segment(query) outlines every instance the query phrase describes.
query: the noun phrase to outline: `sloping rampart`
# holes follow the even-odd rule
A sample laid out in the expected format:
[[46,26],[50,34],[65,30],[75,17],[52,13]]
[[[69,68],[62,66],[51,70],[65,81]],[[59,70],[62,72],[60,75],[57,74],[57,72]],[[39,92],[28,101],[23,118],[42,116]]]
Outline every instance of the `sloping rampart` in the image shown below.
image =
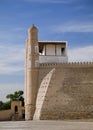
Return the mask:
[[46,99],[46,94],[48,90],[49,85],[51,81],[52,76],[55,70],[56,69],[54,69],[50,71],[44,78],[40,86],[37,97],[36,106],[36,110],[34,115],[34,119],[40,119],[41,114],[44,101],[45,99],[46,101],[45,97]]

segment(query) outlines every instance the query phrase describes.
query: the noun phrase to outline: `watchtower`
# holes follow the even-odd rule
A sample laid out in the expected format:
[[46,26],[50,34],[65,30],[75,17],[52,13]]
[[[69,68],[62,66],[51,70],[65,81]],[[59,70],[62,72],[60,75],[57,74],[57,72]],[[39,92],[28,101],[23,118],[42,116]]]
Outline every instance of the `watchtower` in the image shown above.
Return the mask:
[[38,87],[38,77],[39,69],[38,71],[39,63],[39,55],[38,40],[38,30],[33,24],[32,26],[28,31],[28,37],[26,45],[26,64],[25,79],[26,77],[25,82],[25,118],[26,120],[30,120],[34,118],[33,117],[35,110],[36,99]]

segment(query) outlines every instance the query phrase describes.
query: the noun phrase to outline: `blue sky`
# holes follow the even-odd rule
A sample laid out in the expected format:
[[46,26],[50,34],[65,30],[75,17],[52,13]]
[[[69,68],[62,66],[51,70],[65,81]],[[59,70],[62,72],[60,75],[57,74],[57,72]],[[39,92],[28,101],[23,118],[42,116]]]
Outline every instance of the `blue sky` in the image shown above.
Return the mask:
[[27,31],[28,29],[33,23],[38,27],[39,31],[39,40],[58,40],[68,41],[68,51],[69,61],[93,61],[93,0],[0,0],[0,100],[6,101],[5,100],[5,98],[6,94],[10,93],[16,90],[24,90],[24,70],[25,44],[27,36]]

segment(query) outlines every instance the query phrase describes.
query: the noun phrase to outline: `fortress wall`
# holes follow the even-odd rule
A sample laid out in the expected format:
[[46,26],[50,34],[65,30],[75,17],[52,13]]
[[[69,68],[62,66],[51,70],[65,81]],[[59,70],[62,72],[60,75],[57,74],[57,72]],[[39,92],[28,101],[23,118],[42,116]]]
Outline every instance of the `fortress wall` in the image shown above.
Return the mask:
[[46,75],[55,67],[50,66],[46,66],[46,67],[41,65],[39,69],[39,86],[38,86],[39,88],[42,81],[43,81],[44,77],[46,77]]
[[76,62],[72,62],[70,63],[41,63],[39,69],[39,86],[37,87],[40,87],[40,85],[44,77],[54,68],[59,68],[60,69],[65,68],[69,68],[69,67],[73,68],[78,67],[78,68],[82,67],[86,68],[84,67],[93,67],[93,62],[78,62],[74,63]]
[[[36,111],[38,111],[38,113],[39,114],[35,113],[36,117],[35,119],[70,119],[89,118],[93,118],[93,63],[71,63],[67,64],[67,63],[65,64],[41,64],[40,67],[40,72],[42,73],[41,78],[48,72],[54,68],[55,68],[55,71],[53,71],[50,81],[46,81],[46,78],[43,79],[43,81],[45,84],[45,85],[41,83],[40,88],[38,94],[40,93],[41,97],[43,94],[43,98],[41,98],[41,100],[42,104],[41,105],[38,99],[40,97],[37,97],[37,106]],[[47,83],[47,90],[45,93],[45,88]],[[41,93],[39,92],[41,91]],[[38,117],[36,116],[38,115]]]
[[0,111],[0,121],[11,120],[12,114],[11,108],[10,110],[4,110]]

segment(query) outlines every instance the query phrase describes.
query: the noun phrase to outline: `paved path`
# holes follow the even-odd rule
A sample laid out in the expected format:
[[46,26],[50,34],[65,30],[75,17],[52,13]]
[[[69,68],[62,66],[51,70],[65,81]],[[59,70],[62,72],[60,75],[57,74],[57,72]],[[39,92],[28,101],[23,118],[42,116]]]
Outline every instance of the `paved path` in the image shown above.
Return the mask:
[[72,121],[74,122],[68,121],[15,121],[17,122],[13,121],[15,122],[0,122],[0,130],[93,130],[93,122],[80,122]]

